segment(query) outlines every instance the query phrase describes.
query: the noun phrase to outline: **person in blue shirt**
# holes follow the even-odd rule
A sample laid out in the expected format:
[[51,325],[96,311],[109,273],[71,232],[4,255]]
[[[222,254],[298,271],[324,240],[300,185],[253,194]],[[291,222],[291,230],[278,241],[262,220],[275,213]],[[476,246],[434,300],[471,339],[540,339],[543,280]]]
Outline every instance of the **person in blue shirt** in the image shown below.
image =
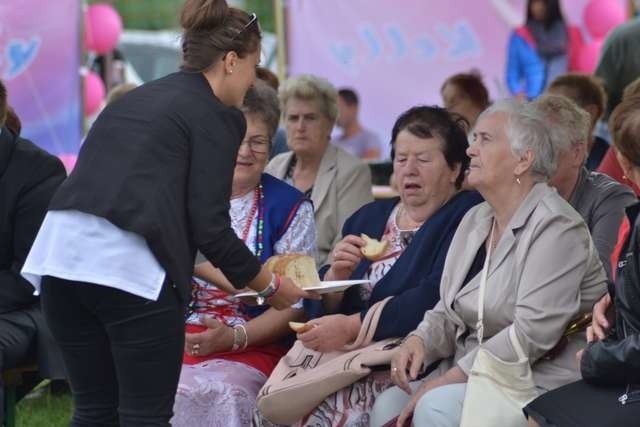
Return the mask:
[[506,83],[511,94],[517,97],[530,100],[535,98],[543,92],[547,83],[559,75],[575,69],[582,41],[580,30],[576,27],[567,25],[561,13],[558,0],[527,0],[527,10],[526,23],[513,31],[509,39],[506,66]]

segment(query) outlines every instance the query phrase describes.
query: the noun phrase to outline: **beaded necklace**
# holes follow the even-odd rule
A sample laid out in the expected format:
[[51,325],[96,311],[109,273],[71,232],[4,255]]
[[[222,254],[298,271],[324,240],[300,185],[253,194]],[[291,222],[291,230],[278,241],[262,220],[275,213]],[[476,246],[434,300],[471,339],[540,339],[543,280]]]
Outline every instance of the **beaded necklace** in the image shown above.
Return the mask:
[[[242,240],[246,243],[253,219],[257,211],[258,217],[255,250],[255,254],[259,259],[262,254],[263,250],[264,211],[264,197],[262,184],[259,184],[254,191],[253,203],[246,223],[243,229],[242,236]],[[191,298],[187,308],[185,318],[187,319],[196,311],[199,300],[199,294],[198,296],[199,287],[196,281],[192,279]]]
[[255,247],[255,254],[258,258],[262,255],[263,249],[264,212],[264,197],[262,184],[259,184],[254,191],[253,203],[246,223],[242,233],[242,240],[246,243],[253,219],[257,211],[258,220]]

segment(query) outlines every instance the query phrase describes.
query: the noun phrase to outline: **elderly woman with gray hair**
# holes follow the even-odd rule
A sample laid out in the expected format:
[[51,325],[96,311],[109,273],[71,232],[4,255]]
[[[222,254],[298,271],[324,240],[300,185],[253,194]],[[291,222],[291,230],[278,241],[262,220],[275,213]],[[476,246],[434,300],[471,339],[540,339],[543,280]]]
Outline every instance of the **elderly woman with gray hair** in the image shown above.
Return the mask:
[[[503,100],[481,113],[473,133],[473,140],[468,150],[471,159],[468,180],[487,201],[470,210],[463,219],[449,248],[440,285],[441,300],[433,309],[426,312],[423,320],[404,342],[391,363],[391,377],[396,386],[377,397],[372,414],[372,425],[384,425],[400,413],[396,424],[400,426],[412,418],[416,426],[459,426],[469,374],[479,349],[478,308],[481,283],[484,276],[484,320],[482,348],[505,363],[521,360],[511,342],[519,343],[531,367],[535,384],[540,394],[580,378],[574,355],[585,342],[584,334],[580,333],[565,337],[566,328],[576,316],[590,311],[592,304],[606,292],[606,276],[582,218],[547,182],[556,170],[557,154],[551,143],[545,123],[531,107]],[[422,365],[428,366],[440,360],[438,367],[423,380],[415,381]]]
[[319,265],[326,263],[330,252],[340,240],[342,227],[346,219],[359,208],[372,200],[370,171],[365,163],[340,148],[330,144],[330,137],[337,115],[337,91],[328,81],[312,75],[301,75],[289,79],[280,86],[279,95],[285,126],[288,147],[292,151],[275,156],[267,167],[266,171],[292,185],[307,195],[313,202],[317,229],[317,261]]
[[[223,273],[208,261],[201,259],[195,266],[192,284],[192,299],[187,311],[185,344],[182,368],[171,423],[174,427],[187,426],[191,427],[224,425],[230,427],[248,425],[258,391],[288,347],[283,339],[291,334],[287,322],[299,319],[303,314],[300,306],[278,311],[267,306],[250,306],[244,304],[232,295],[237,292]],[[263,172],[267,163],[272,139],[278,125],[280,114],[276,90],[258,81],[247,93],[241,108],[247,123],[246,133],[238,151],[232,184],[229,213],[234,231],[243,240],[250,251],[264,263],[271,255],[293,252],[311,255],[315,252],[315,225],[311,203],[302,193],[289,185]]]
[[610,258],[616,243],[617,232],[625,212],[626,207],[636,202],[636,197],[631,189],[606,175],[588,170],[585,165],[588,154],[588,143],[590,135],[590,115],[569,99],[561,95],[545,94],[533,101],[532,106],[539,111],[550,126],[548,127],[552,145],[558,152],[558,165],[555,173],[550,180],[550,184],[556,188],[558,192],[583,218],[588,227],[601,260],[609,279],[611,279],[611,263]]

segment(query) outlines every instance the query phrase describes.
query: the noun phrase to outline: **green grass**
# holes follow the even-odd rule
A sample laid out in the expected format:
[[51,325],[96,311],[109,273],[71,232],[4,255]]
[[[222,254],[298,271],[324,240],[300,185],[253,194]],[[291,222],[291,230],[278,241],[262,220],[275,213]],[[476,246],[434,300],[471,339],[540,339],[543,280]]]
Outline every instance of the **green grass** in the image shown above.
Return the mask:
[[16,427],[64,427],[68,426],[72,411],[72,399],[70,394],[65,394],[58,396],[51,395],[46,387],[45,392],[40,396],[21,400],[17,406],[17,414]]

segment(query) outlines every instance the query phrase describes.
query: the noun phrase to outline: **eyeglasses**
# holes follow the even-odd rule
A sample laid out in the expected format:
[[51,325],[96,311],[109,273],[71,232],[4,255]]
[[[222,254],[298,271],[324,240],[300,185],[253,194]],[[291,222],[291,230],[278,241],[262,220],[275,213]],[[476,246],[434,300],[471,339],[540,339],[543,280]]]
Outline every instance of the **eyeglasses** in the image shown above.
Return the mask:
[[250,19],[247,24],[243,25],[245,26],[231,39],[233,40],[237,39],[245,30],[255,23],[257,27],[258,33],[261,33],[261,30],[259,22],[256,13],[252,13],[249,15]]
[[269,144],[267,141],[258,139],[250,139],[242,141],[241,145],[243,144],[247,144],[252,153],[257,154],[266,154],[269,150]]

